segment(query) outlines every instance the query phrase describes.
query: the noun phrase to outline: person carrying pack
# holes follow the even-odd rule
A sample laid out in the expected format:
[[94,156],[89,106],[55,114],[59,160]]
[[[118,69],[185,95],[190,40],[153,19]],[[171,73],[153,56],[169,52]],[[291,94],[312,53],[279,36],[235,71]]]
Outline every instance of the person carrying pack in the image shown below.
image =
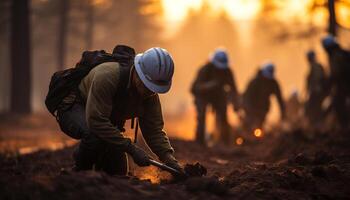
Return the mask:
[[339,128],[345,130],[350,129],[350,102],[350,64],[350,51],[343,48],[334,36],[328,35],[322,39],[322,45],[328,56],[328,61],[330,69],[329,86],[331,90],[331,104],[327,110],[327,113],[334,112],[336,119],[337,123],[335,124],[339,125]]
[[307,99],[305,103],[305,116],[308,122],[311,127],[321,127],[325,116],[325,112],[322,106],[325,99],[328,94],[327,83],[327,77],[323,67],[317,60],[316,54],[313,50],[309,50],[306,55],[309,65],[309,72],[306,79],[306,83]]
[[225,49],[219,48],[214,51],[214,52],[209,61],[205,65],[201,67],[191,87],[191,92],[194,97],[194,103],[196,108],[197,114],[196,141],[200,144],[207,145],[206,136],[206,113],[209,106],[211,106],[216,116],[216,129],[219,134],[219,138],[222,143],[228,145],[231,137],[231,128],[228,121],[227,112],[227,108],[228,104],[232,103],[235,112],[239,110],[238,93],[232,69],[230,68],[229,63],[228,55]]
[[45,102],[50,112],[56,117],[62,131],[73,138],[81,140],[73,156],[75,161],[74,169],[78,171],[95,169],[111,174],[126,175],[128,167],[126,153],[130,155],[138,166],[150,166],[149,156],[140,148],[132,143],[130,139],[123,136],[125,120],[137,117],[143,136],[151,150],[156,154],[163,163],[178,170],[183,170],[173,155],[174,151],[166,134],[163,130],[164,123],[158,93],[166,93],[170,90],[174,68],[174,63],[169,53],[164,49],[156,47],[135,56],[135,51],[130,47],[118,45],[111,55],[103,51],[84,52],[81,60],[74,68],[55,73],[51,80],[49,91]]
[[243,127],[250,133],[256,129],[259,128],[259,129],[263,128],[265,120],[270,108],[271,101],[270,97],[275,96],[279,107],[281,120],[285,119],[286,112],[285,109],[285,104],[281,92],[280,86],[275,76],[275,65],[271,62],[265,62],[257,72],[255,76],[250,80],[243,94],[242,103],[242,107],[244,112],[244,116],[242,120]]

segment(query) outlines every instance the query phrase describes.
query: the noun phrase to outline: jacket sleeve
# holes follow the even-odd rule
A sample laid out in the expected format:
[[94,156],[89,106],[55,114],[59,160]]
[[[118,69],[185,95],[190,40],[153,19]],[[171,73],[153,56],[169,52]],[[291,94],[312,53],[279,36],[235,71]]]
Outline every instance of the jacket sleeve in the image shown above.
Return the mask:
[[211,90],[215,89],[216,86],[218,86],[217,82],[212,80],[213,81],[208,80],[208,77],[209,71],[206,65],[199,70],[199,71],[195,80],[192,85],[191,89],[191,93],[195,95],[202,94],[203,94]]
[[115,94],[119,80],[119,75],[117,76],[111,73],[107,70],[101,70],[96,72],[92,78],[90,87],[87,98],[86,107],[86,118],[88,126],[90,131],[102,139],[108,142],[115,144],[123,150],[130,144],[131,140],[127,138],[123,137],[120,131],[114,126],[110,120],[112,110],[113,98]]
[[141,130],[146,142],[150,148],[158,157],[162,157],[166,153],[173,153],[174,151],[167,136],[165,131],[163,129],[164,125],[160,101],[158,95],[153,95],[155,96],[150,97],[144,101],[144,114],[139,118],[139,122]]
[[274,84],[274,93],[276,96],[280,110],[282,118],[283,117],[285,116],[285,106],[282,96],[280,88],[278,83],[275,79]]

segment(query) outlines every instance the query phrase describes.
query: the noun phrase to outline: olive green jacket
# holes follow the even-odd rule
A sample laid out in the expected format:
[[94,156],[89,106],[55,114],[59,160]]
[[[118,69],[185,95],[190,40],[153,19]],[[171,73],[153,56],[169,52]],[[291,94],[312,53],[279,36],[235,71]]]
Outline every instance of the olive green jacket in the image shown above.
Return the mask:
[[132,89],[128,89],[126,95],[118,95],[117,90],[121,75],[120,70],[121,66],[116,62],[108,62],[99,65],[92,69],[86,77],[80,82],[79,89],[82,97],[86,104],[86,118],[88,126],[91,132],[106,141],[118,145],[123,151],[131,143],[130,139],[123,136],[119,126],[119,128],[113,124],[112,120],[122,120],[130,119],[134,117],[138,117],[141,130],[144,138],[151,149],[156,155],[161,156],[168,152],[173,153],[173,149],[166,134],[163,130],[164,125],[159,97],[158,95],[154,95],[145,99],[140,99]]

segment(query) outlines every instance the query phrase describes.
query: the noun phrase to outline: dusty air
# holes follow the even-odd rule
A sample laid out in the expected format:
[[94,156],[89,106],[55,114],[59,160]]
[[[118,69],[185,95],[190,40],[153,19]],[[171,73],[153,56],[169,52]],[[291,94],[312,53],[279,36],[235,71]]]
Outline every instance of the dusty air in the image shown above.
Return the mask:
[[349,199],[350,163],[350,0],[97,0],[1,0],[0,5],[0,67],[0,186],[0,199],[252,199]]

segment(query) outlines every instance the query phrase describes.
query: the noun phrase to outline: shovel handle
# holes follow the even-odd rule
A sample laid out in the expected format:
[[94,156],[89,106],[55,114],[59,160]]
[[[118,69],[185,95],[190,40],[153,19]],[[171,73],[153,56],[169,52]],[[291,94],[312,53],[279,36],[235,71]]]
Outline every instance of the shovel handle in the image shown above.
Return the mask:
[[175,169],[164,164],[159,162],[152,159],[149,160],[151,165],[155,166],[161,169],[171,173],[171,174],[182,175],[182,173],[176,169]]

